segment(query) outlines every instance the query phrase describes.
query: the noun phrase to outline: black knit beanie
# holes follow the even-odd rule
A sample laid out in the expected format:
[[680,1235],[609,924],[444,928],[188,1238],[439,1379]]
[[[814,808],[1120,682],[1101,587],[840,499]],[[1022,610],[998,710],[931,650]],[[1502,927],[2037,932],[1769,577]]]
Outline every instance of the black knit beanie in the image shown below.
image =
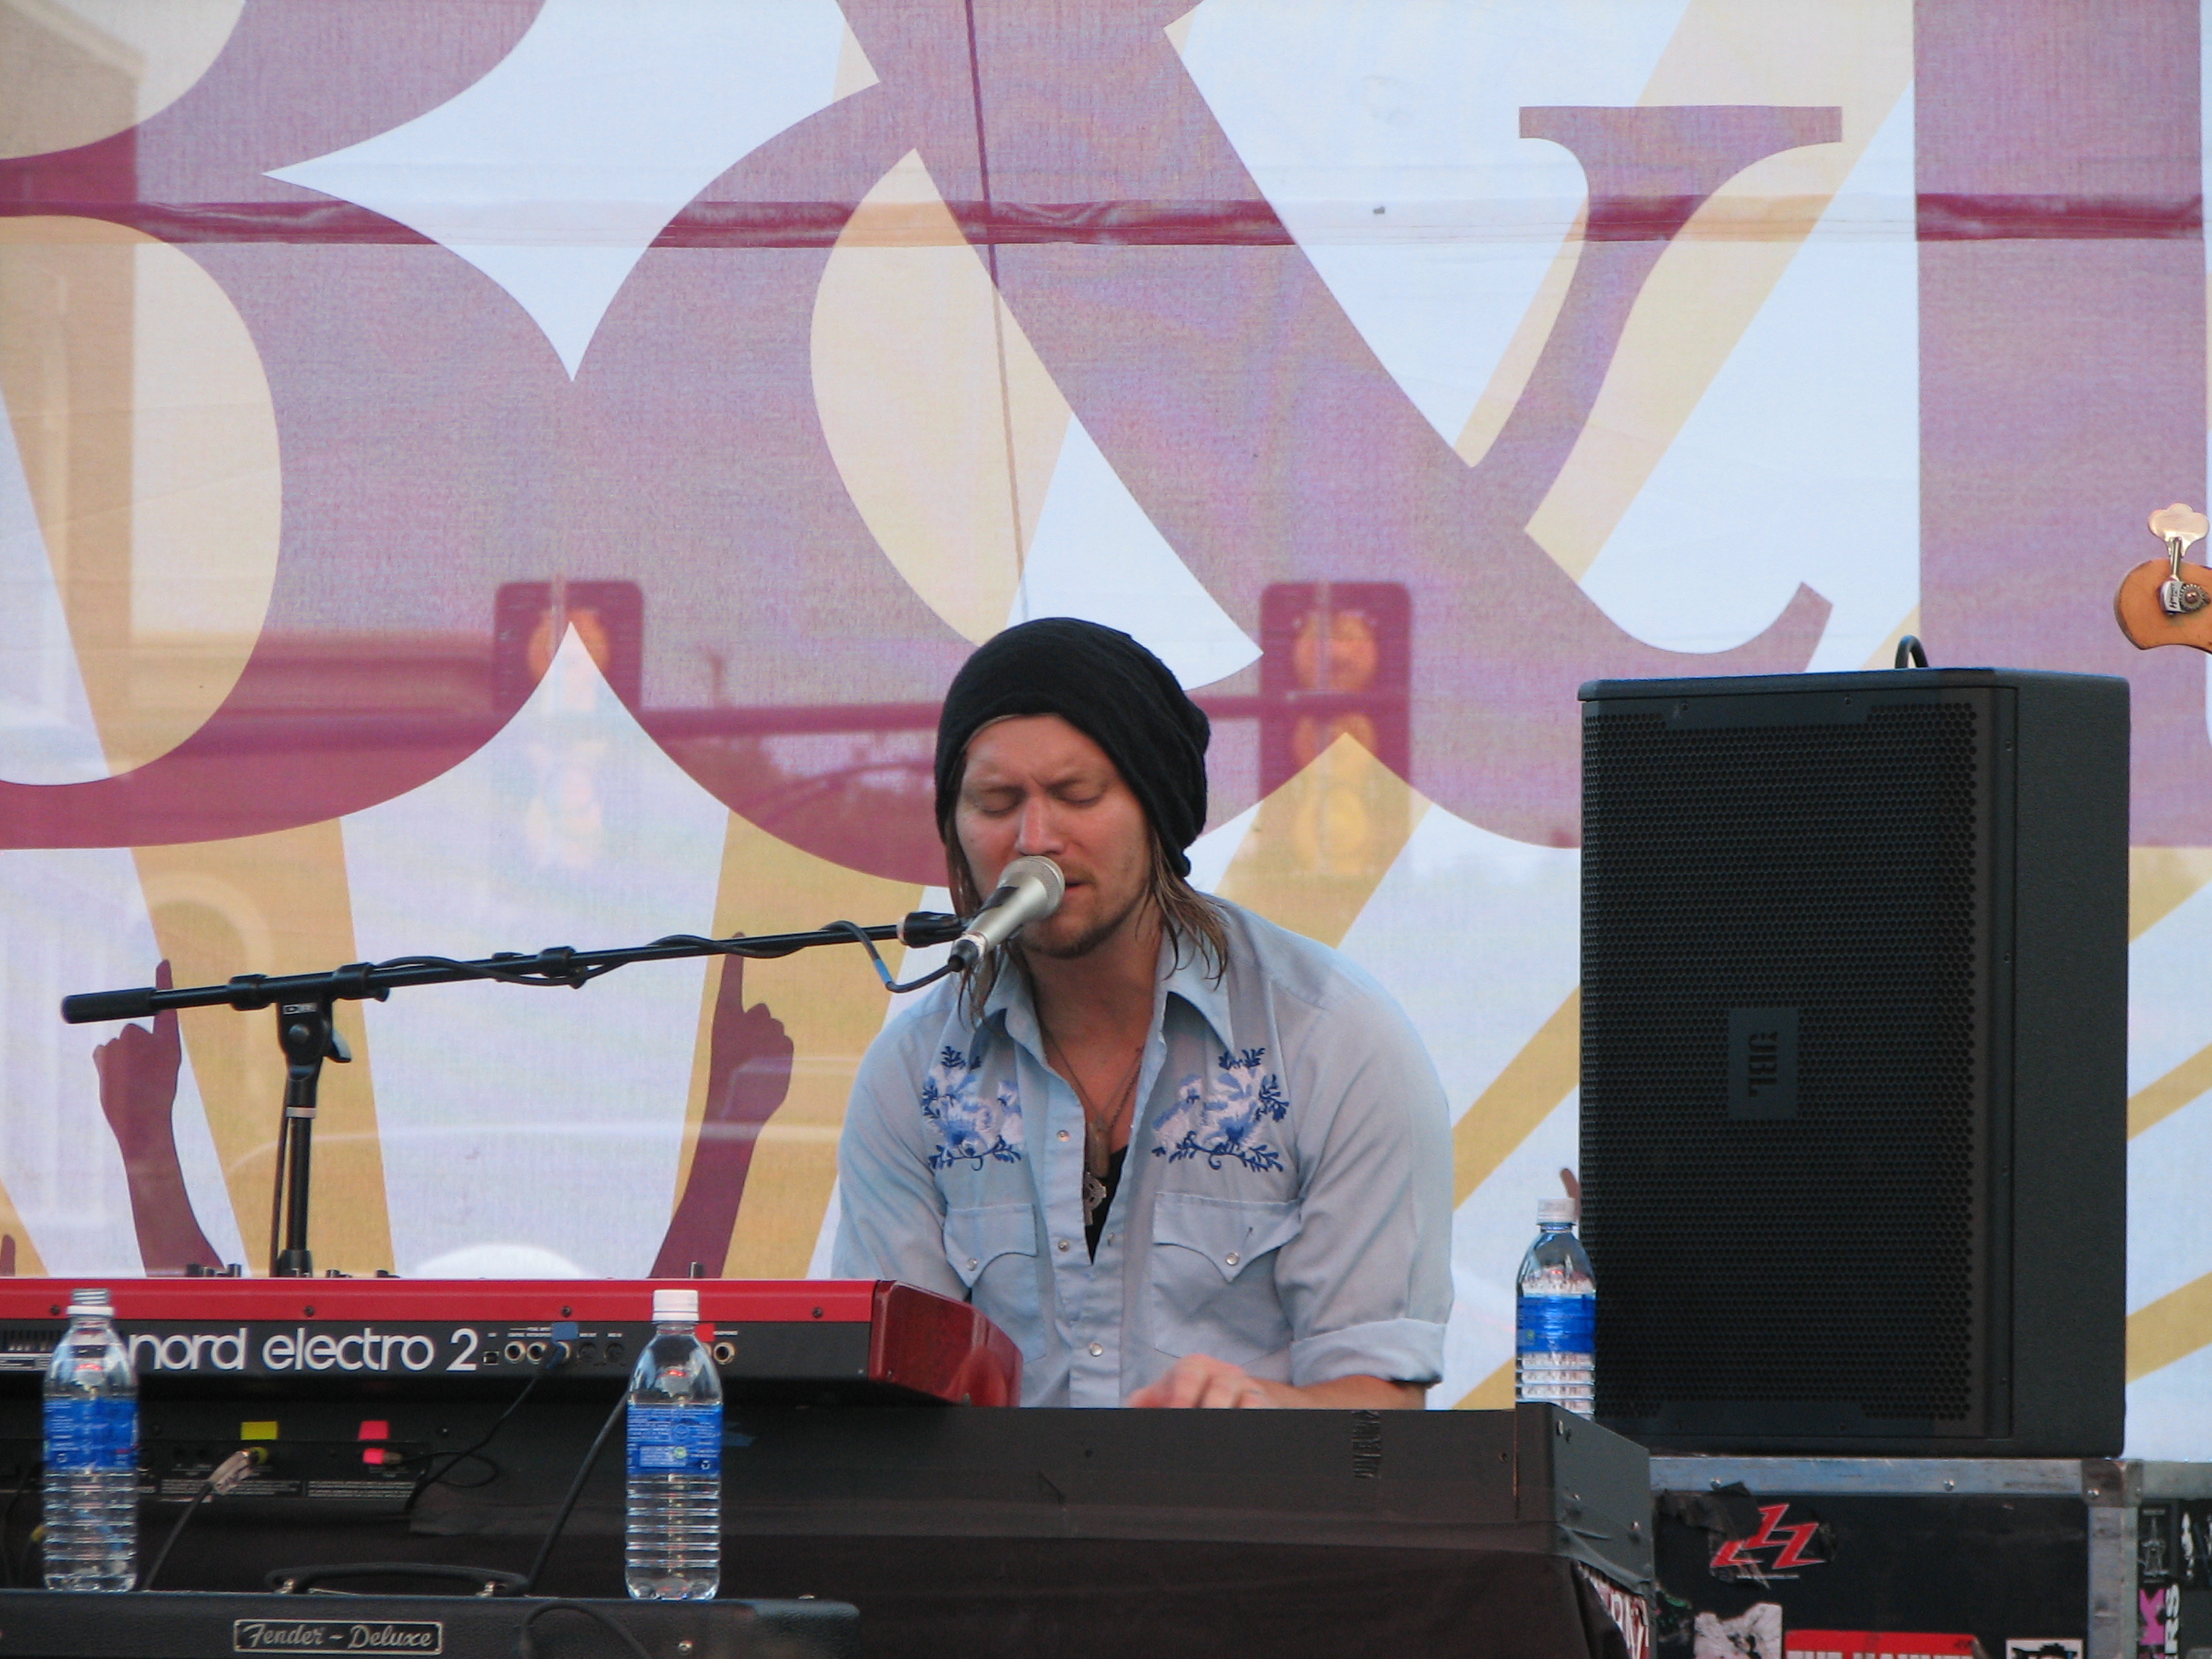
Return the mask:
[[1099,744],[1139,801],[1179,875],[1189,873],[1184,850],[1201,833],[1206,813],[1206,751],[1210,736],[1210,722],[1157,656],[1126,633],[1075,618],[1052,617],[1009,628],[978,647],[959,671],[946,694],[939,724],[935,764],[938,827],[949,847],[968,743],[983,726],[1003,716],[1058,715]]

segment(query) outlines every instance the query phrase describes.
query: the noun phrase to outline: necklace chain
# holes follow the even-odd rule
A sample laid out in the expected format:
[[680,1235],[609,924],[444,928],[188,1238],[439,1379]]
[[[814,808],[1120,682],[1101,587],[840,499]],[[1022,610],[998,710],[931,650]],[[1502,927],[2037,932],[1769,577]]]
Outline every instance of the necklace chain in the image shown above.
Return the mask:
[[1044,1033],[1048,1055],[1056,1062],[1082,1104],[1085,1118],[1085,1152],[1082,1189],[1086,1226],[1092,1224],[1107,1195],[1103,1177],[1110,1166],[1112,1135],[1133,1101],[1134,1088],[1145,1050],[1140,1042],[1129,1066],[1113,1093],[1111,1113],[1101,1113],[1058,1042],[1048,1029]]

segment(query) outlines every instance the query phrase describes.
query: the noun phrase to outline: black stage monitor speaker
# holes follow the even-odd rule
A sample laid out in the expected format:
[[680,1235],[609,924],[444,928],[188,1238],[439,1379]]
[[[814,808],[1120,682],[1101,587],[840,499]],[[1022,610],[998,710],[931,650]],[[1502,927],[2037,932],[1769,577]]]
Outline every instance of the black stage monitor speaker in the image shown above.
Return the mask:
[[1586,684],[1584,688],[1581,1146],[1583,1230],[1598,1287],[1597,1418],[1655,1447],[1689,1452],[2099,1456],[2122,1451],[2124,1401],[2125,1026],[2129,685],[2111,678],[1966,669]]

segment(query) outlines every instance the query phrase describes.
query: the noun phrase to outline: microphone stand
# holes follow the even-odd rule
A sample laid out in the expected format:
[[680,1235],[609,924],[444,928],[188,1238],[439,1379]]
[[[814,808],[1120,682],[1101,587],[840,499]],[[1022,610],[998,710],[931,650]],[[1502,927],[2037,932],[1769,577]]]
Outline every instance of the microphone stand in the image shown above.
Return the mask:
[[581,988],[595,978],[630,963],[714,955],[763,959],[783,957],[812,946],[859,943],[866,948],[887,988],[908,991],[952,970],[954,963],[907,985],[895,986],[874,945],[895,939],[913,948],[951,943],[963,931],[960,917],[915,911],[899,923],[864,927],[844,921],[810,932],[714,939],[690,935],[673,935],[643,945],[585,951],[562,945],[532,953],[502,952],[473,961],[413,956],[378,963],[356,963],[324,972],[283,975],[240,975],[224,983],[165,989],[149,987],[70,995],[61,1004],[62,1018],[71,1024],[148,1017],[162,1011],[219,1006],[248,1012],[275,1005],[287,1074],[280,1128],[270,1276],[313,1277],[313,1268],[307,1242],[313,1130],[323,1064],[352,1059],[333,1024],[333,1006],[339,1000],[386,1000],[394,988],[478,980],[532,986]]

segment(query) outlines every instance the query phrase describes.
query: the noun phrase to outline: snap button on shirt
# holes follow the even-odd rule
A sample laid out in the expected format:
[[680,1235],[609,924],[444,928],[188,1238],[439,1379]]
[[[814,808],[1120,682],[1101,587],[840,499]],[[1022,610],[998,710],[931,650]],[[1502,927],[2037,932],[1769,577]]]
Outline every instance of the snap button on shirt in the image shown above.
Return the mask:
[[1102,1345],[1095,1341],[1089,1345],[1089,1352],[1093,1358],[1102,1356],[1104,1351]]

